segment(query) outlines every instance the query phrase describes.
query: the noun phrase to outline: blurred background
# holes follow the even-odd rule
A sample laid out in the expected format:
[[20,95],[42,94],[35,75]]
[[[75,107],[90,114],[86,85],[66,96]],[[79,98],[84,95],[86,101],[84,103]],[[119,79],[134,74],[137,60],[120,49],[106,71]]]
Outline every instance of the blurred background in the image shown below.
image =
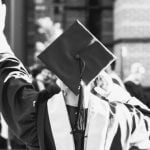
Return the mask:
[[[143,64],[146,69],[145,79],[142,84],[146,87],[150,87],[150,60],[149,62],[150,54],[149,50],[150,44],[150,0],[92,0],[10,0],[6,0],[7,8],[7,26],[5,31],[9,42],[16,55],[22,60],[25,66],[30,66],[35,63],[36,59],[36,55],[39,53],[59,35],[65,30],[77,19],[81,21],[105,46],[117,56],[116,70],[120,75],[123,80],[129,73],[130,64],[137,61]],[[41,30],[46,27],[49,33],[44,34],[46,32]]]
[[[48,79],[56,80],[55,76],[40,65],[37,65],[39,61],[37,55],[40,53],[60,35],[77,19],[85,25],[107,48],[117,56],[116,63],[114,67],[115,71],[123,81],[127,78],[130,73],[130,66],[136,62],[137,62],[143,65],[144,69],[141,70],[139,75],[135,75],[139,78],[144,75],[144,77],[141,83],[144,88],[150,97],[150,0],[5,0],[7,7],[7,15],[5,32],[8,42],[16,55],[24,64],[27,68],[31,69],[33,77],[37,87],[37,90],[41,90],[47,86],[51,80]],[[22,142],[17,139],[15,135],[3,127],[3,117],[0,121],[1,136],[0,137],[0,149],[6,147],[9,149],[24,149],[27,147]],[[134,73],[138,70],[134,68]],[[9,133],[2,133],[7,131]]]

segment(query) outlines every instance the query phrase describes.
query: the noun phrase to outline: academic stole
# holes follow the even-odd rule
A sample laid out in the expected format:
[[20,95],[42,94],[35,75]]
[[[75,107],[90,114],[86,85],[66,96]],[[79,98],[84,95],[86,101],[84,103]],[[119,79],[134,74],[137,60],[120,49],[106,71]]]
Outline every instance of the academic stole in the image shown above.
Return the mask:
[[[85,150],[104,150],[106,137],[107,133],[107,130],[109,122],[109,112],[108,110],[109,108],[105,101],[103,101],[91,94],[89,102],[87,124],[85,132],[84,149]],[[62,92],[56,95],[55,95],[48,101],[47,105],[48,109],[48,113],[51,127],[53,136],[55,142],[56,150],[64,150],[68,149],[71,150],[75,150],[74,140],[73,138],[72,131],[66,106],[63,96]]]

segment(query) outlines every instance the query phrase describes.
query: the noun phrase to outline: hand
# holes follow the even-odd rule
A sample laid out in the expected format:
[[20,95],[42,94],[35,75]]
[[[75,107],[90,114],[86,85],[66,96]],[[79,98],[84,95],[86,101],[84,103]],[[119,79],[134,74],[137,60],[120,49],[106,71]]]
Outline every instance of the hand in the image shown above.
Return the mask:
[[97,81],[97,87],[94,88],[96,92],[100,94],[102,96],[107,98],[107,97],[112,91],[113,83],[112,78],[109,76],[110,75],[105,72],[103,70],[99,75]]
[[0,34],[2,34],[4,30],[5,26],[6,10],[6,5],[1,3],[3,2],[0,0]]
[[54,81],[51,81],[51,84],[50,82],[47,88],[46,88],[49,93],[49,97],[51,97],[55,94],[58,94],[59,93],[61,89],[60,88]]
[[39,92],[38,97],[37,103],[38,101],[38,103],[42,103],[46,101],[48,101],[48,99],[49,99],[56,94],[58,94],[61,90],[59,86],[54,82],[51,82],[47,88]]

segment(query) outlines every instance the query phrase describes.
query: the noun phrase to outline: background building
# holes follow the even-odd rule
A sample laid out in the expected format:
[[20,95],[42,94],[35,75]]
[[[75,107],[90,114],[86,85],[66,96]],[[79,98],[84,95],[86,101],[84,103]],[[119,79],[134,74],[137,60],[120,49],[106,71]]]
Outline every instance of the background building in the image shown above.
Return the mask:
[[117,55],[118,59],[117,70],[122,72],[122,77],[126,77],[129,72],[129,66],[134,62],[141,62],[144,66],[146,69],[146,73],[144,82],[144,86],[149,86],[150,84],[150,16],[149,18],[150,12],[150,1],[148,0],[143,0],[145,1],[139,0],[125,0],[127,1],[120,0],[116,0],[114,4],[114,53]]
[[25,0],[12,0],[7,2],[8,8],[8,13],[6,33],[7,33],[8,39],[17,56],[23,61],[26,66],[28,66],[34,63],[35,44],[37,40],[37,29],[36,22],[39,18],[43,17],[48,16],[55,22],[61,23],[63,29],[65,30],[77,19],[81,21],[94,35],[112,51],[116,54],[117,58],[117,72],[121,75],[122,79],[126,77],[129,71],[129,67],[132,62],[138,61],[144,64],[146,68],[147,72],[146,78],[143,84],[146,86],[150,86],[150,75],[149,62],[150,54],[149,50],[150,42],[150,16],[149,18],[150,10],[150,1],[148,0],[107,0]]

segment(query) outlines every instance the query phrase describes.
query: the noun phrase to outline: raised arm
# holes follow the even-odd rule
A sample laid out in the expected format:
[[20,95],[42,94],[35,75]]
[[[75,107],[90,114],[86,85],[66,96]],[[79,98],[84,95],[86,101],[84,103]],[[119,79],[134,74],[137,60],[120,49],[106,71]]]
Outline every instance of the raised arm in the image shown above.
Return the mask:
[[18,138],[20,138],[27,146],[37,150],[39,149],[38,135],[37,130],[37,110],[34,104],[34,102],[40,101],[40,103],[43,99],[46,100],[50,97],[59,92],[59,88],[54,86],[39,93],[33,88],[30,76],[22,63],[15,55],[8,44],[3,31],[5,26],[6,6],[0,1],[0,110],[2,113],[9,127],[11,128]]

